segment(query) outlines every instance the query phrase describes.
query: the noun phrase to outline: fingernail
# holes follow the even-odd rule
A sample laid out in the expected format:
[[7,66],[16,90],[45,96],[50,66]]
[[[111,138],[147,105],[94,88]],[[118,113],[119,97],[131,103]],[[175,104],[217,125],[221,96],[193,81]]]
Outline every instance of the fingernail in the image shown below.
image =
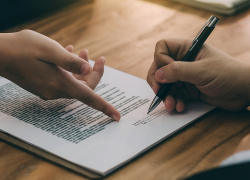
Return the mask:
[[119,121],[119,117],[114,114],[110,114],[112,115],[110,116],[113,120],[118,121]]
[[82,65],[80,74],[84,76],[88,75],[90,73],[91,69],[90,65],[86,63],[82,63],[84,64]]
[[157,75],[159,79],[164,80],[165,79],[164,76],[163,69],[159,69],[156,73],[156,75]]

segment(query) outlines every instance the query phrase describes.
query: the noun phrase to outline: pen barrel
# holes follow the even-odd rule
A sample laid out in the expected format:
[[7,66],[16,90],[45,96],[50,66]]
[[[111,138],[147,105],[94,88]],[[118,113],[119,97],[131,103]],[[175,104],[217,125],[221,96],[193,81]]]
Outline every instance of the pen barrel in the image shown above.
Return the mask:
[[159,91],[158,92],[156,96],[157,96],[162,100],[164,100],[169,93],[169,92],[173,86],[175,84],[173,83],[166,83],[168,84],[163,84]]
[[211,33],[215,27],[207,27],[209,26],[205,27],[204,29],[197,39],[192,45],[189,50],[185,55],[181,61],[194,61],[202,46]]

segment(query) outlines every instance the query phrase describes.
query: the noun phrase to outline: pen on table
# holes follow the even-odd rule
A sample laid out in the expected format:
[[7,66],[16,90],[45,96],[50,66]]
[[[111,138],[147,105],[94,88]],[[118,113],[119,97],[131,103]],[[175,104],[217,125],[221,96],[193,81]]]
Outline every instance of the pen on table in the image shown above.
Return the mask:
[[[181,61],[193,61],[200,50],[202,46],[215,27],[219,21],[220,19],[215,16],[212,15],[203,26],[194,39],[192,45]],[[162,85],[157,94],[153,100],[150,106],[147,114],[148,114],[154,110],[160,103],[163,99],[164,100],[169,93],[170,90],[174,84],[175,83],[167,83]]]

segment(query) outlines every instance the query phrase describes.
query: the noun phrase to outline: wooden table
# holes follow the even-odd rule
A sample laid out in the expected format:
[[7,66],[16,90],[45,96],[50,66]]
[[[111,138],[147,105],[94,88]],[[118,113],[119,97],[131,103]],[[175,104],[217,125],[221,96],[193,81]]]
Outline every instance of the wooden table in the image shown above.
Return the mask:
[[[18,31],[24,29],[31,29],[43,34],[57,41],[64,46],[71,44],[75,46],[74,53],[78,53],[81,49],[85,48],[89,50],[91,60],[103,54],[107,59],[106,65],[141,78],[146,79],[147,72],[153,59],[154,48],[157,41],[161,39],[170,37],[187,38],[193,38],[206,20],[210,17],[211,13],[191,8],[164,0],[81,0],[69,6],[37,18],[33,21],[14,27],[6,32]],[[250,132],[250,112],[246,111],[235,113],[217,109],[158,145],[110,175],[106,179],[113,180],[164,179],[180,179],[191,175],[197,172],[215,167],[224,159],[232,153],[240,140]],[[86,178],[47,162],[0,141],[0,179],[34,180],[39,179],[82,180]],[[229,17],[220,17],[221,21],[207,41],[209,43],[221,50],[235,57],[243,59],[250,59],[250,9],[235,16]]]

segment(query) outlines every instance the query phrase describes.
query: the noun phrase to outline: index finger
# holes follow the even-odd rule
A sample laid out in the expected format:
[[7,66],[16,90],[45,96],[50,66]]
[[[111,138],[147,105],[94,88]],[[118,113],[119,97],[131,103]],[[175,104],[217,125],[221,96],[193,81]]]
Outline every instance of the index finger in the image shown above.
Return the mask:
[[73,79],[67,82],[71,83],[67,86],[69,88],[66,90],[70,96],[76,99],[93,108],[104,113],[105,114],[115,120],[118,121],[120,120],[121,116],[117,109],[100,96],[94,92],[91,88],[84,84],[74,78],[75,79]]
[[151,87],[155,94],[157,94],[158,90],[159,90],[161,85],[160,84],[160,83],[156,81],[155,77],[155,73],[158,69],[155,63],[156,62],[153,62],[148,72],[147,79],[147,81],[150,87]]
[[191,39],[187,39],[167,38],[169,39],[164,39],[157,42],[155,50],[154,59],[155,63],[157,66],[159,68],[168,64],[169,64],[174,61],[180,61],[184,56],[191,46],[192,45],[192,41]]

